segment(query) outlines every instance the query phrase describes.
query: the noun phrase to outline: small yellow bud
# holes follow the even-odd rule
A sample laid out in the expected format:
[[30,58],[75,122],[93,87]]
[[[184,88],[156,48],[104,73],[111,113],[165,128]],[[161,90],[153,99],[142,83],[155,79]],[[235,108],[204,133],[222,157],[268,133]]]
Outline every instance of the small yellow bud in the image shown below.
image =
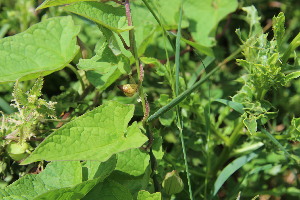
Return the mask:
[[138,86],[137,84],[126,84],[124,85],[119,85],[118,87],[122,92],[123,90],[123,92],[126,96],[131,97],[137,92]]

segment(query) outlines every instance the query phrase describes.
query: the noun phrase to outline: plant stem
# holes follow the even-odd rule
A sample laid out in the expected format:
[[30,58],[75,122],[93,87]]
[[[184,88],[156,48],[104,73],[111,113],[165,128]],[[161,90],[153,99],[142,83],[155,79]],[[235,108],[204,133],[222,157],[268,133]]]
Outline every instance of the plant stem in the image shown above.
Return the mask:
[[[143,68],[142,64],[140,67],[139,61],[136,44],[135,39],[134,29],[129,30],[130,49],[135,59],[135,64],[137,69],[138,79],[138,88],[139,95],[141,99],[144,116],[143,121],[144,123],[147,119],[149,114],[147,110],[146,99],[145,95],[143,91],[142,81],[143,81]],[[132,19],[131,15],[130,4],[129,0],[126,0],[125,3],[126,14],[129,26],[133,26]]]
[[77,78],[80,82],[82,87],[82,91],[84,91],[86,89],[83,81],[80,75],[76,69],[75,67],[70,64],[68,64],[67,67],[73,71],[71,72],[74,72]]

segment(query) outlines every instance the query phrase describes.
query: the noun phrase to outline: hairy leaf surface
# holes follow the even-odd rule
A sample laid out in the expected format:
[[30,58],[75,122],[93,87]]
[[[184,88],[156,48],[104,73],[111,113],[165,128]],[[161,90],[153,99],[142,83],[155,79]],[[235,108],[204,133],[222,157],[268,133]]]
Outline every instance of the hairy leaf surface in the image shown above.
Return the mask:
[[136,122],[127,128],[128,123],[133,115],[134,109],[134,105],[126,105],[112,101],[108,101],[101,106],[79,117],[53,133],[40,144],[36,149],[22,164],[26,164],[40,160],[45,160],[49,161],[56,160],[90,160],[105,161],[110,158],[113,154],[127,150],[140,147],[143,143],[147,141],[147,137],[142,134]]

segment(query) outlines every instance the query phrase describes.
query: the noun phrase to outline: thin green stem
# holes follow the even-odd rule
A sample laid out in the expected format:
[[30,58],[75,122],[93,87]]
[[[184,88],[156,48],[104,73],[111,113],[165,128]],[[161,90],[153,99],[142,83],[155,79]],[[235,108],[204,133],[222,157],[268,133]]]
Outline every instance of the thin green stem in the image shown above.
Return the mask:
[[74,72],[77,78],[80,82],[82,87],[82,91],[84,91],[86,89],[83,81],[82,78],[75,67],[70,64],[68,64],[67,67],[73,71],[71,72]]

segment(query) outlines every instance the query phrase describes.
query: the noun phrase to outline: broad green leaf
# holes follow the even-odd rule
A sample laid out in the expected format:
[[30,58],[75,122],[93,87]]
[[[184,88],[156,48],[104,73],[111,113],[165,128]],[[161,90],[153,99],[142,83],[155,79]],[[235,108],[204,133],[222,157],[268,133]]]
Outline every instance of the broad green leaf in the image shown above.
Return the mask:
[[79,161],[67,161],[63,162],[53,162],[47,165],[46,169],[44,171],[37,175],[30,174],[23,177],[18,180],[12,184],[6,187],[4,190],[9,196],[11,195],[22,196],[27,198],[32,199],[37,196],[52,190],[74,186],[82,182],[81,170],[81,166]]
[[134,27],[128,26],[124,7],[114,7],[110,5],[102,3],[96,2],[78,2],[65,7],[63,8],[67,11],[71,12],[89,19],[117,33],[120,33],[131,29]]
[[244,108],[242,104],[237,102],[230,101],[225,99],[216,99],[213,101],[219,102],[228,106],[239,113],[242,114],[244,113]]
[[134,176],[138,176],[144,174],[144,173],[146,169],[149,164],[150,157],[149,154],[138,149],[132,149],[125,151],[117,154],[118,158],[117,164],[115,169]]
[[98,1],[96,0],[45,0],[36,10],[44,9],[45,8],[49,7],[62,5],[67,4],[83,1]]
[[122,74],[121,73],[117,67],[118,66],[113,66],[108,73],[102,74],[96,71],[88,71],[86,74],[88,79],[91,84],[95,86],[98,90],[102,91],[104,90],[117,80]]
[[33,199],[36,200],[46,200],[44,199],[51,200],[67,200],[65,199],[72,200],[76,200],[81,199],[93,188],[94,188],[101,179],[96,179],[84,182],[72,187],[62,188],[56,190],[52,190],[39,196]]
[[123,172],[115,170],[108,178],[109,180],[113,180],[119,183],[128,189],[135,198],[140,190],[145,190],[149,184],[151,171],[150,166],[148,166],[144,174],[140,176],[133,176]]
[[258,154],[254,152],[247,155],[245,155],[236,159],[225,167],[221,172],[215,182],[213,189],[213,195],[216,195],[219,190],[226,180],[236,171],[248,162],[250,161],[254,158],[258,156]]
[[99,107],[75,119],[56,131],[46,138],[22,164],[28,164],[40,160],[45,160],[49,161],[56,160],[88,160],[105,161],[115,154],[130,149],[137,148],[147,141],[147,137],[142,134],[136,122],[127,128],[128,123],[133,115],[134,109],[134,105],[126,105],[112,101],[108,101]]
[[[191,32],[193,39],[199,44],[205,46],[212,46],[214,43],[214,39],[217,25],[225,16],[232,12],[237,8],[238,4],[237,0],[224,0],[220,1],[208,0],[204,1],[186,0],[183,6],[184,8],[184,13],[189,20],[194,23],[190,23],[189,29]],[[201,17],[198,16],[201,14]]]
[[138,195],[137,200],[160,200],[162,199],[161,194],[162,193],[158,192],[151,194],[147,191],[143,190],[141,191],[139,191]]
[[124,73],[129,73],[130,69],[128,71],[129,63],[129,59],[122,54],[116,56],[110,47],[108,43],[103,36],[97,44],[95,48],[96,55],[89,59],[80,59],[78,64],[78,68],[87,71],[87,77],[90,82],[101,91],[105,90],[108,87],[113,83]]
[[82,169],[83,175],[83,179],[84,181],[88,180],[92,180],[98,178],[104,179],[114,170],[116,166],[117,160],[116,156],[112,156],[111,158],[104,162],[94,161],[86,161],[83,165]]
[[63,68],[73,59],[80,48],[76,44],[76,37],[79,33],[80,27],[75,25],[71,17],[67,17],[57,17],[48,19],[32,26],[26,31],[16,35],[9,37],[0,40],[0,82],[15,81],[19,79],[24,80],[33,79],[37,77],[46,75]]
[[102,199],[109,200],[132,200],[133,198],[127,188],[116,182],[111,180],[107,180],[106,182],[100,183],[93,188],[82,200]]
[[76,200],[81,199],[94,187],[100,182],[104,182],[102,181],[114,170],[116,163],[116,157],[112,156],[110,159],[105,162],[100,163],[97,161],[87,161],[83,167],[82,168],[83,177],[86,171],[87,174],[88,172],[89,180],[83,182],[72,187],[65,188],[61,188],[56,190],[52,190],[39,196],[34,199],[37,200],[45,200],[43,199],[52,200],[66,200],[64,199],[72,200]]

